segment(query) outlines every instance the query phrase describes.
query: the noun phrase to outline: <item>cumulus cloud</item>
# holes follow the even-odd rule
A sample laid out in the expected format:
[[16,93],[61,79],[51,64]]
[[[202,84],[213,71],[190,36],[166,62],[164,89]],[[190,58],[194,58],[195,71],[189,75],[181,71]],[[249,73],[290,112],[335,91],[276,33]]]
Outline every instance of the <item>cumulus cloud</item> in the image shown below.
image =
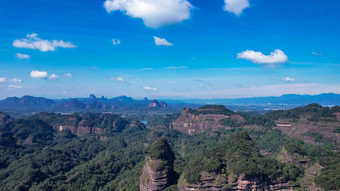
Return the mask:
[[29,59],[30,57],[30,55],[18,53],[17,52],[16,57],[19,59]]
[[71,73],[68,73],[64,74],[64,77],[72,77],[72,74]]
[[18,78],[13,78],[9,80],[10,82],[15,83],[22,83],[22,80]]
[[113,46],[114,45],[120,45],[121,43],[122,42],[118,39],[112,39]]
[[172,46],[174,45],[166,40],[167,39],[161,38],[155,36],[153,37],[155,41],[155,44],[158,46]]
[[153,87],[145,86],[142,88],[149,91],[157,91],[157,88]]
[[11,84],[12,85],[8,85],[8,88],[19,89],[23,87],[19,85],[15,85]]
[[120,77],[111,77],[110,79],[115,81],[122,82],[126,82],[126,80],[122,77],[118,76]]
[[172,66],[164,68],[168,70],[175,69],[184,69],[188,67],[186,66]]
[[31,77],[34,78],[47,78],[48,77],[48,73],[45,71],[40,71],[32,70],[32,72],[30,74]]
[[288,61],[288,56],[282,51],[278,49],[274,50],[276,51],[270,53],[270,55],[265,55],[260,52],[256,52],[252,50],[247,50],[241,53],[238,53],[237,58],[240,59],[250,60],[251,61],[258,64],[263,65],[270,67],[275,67],[279,65],[277,64],[283,63]]
[[296,80],[294,78],[286,77],[282,79],[283,81],[288,82],[294,82]]
[[224,10],[232,13],[238,16],[242,14],[243,10],[249,7],[250,6],[249,4],[249,0],[225,0],[225,5]]
[[113,11],[120,11],[129,16],[134,18],[138,18],[142,19],[145,25],[152,28],[158,28],[167,25],[181,22],[190,18],[191,10],[194,7],[186,0],[106,0],[104,4],[105,9],[109,13]]
[[62,40],[44,40],[37,37],[38,35],[37,33],[27,34],[26,38],[20,39],[18,39],[13,42],[13,46],[19,48],[23,48],[39,50],[42,52],[53,51],[55,51],[57,47],[64,48],[73,48],[77,47],[70,42],[65,42]]
[[0,83],[4,83],[8,80],[6,78],[2,77],[0,77]]
[[57,79],[59,77],[55,74],[51,74],[48,79],[51,80]]

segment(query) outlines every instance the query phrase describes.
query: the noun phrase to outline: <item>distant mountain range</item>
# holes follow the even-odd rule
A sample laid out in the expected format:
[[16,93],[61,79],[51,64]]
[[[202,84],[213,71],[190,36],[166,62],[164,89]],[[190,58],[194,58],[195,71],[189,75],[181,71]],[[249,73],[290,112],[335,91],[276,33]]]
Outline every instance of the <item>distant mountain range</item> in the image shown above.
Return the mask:
[[317,103],[324,106],[333,105],[340,105],[340,94],[326,93],[325,94],[315,95],[307,95],[287,94],[276,97],[273,96],[269,97],[259,97],[247,98],[225,99],[199,99],[185,100],[189,103],[204,104],[212,104],[235,105],[259,105],[257,106],[264,105],[282,105],[299,106],[306,105],[312,103]]
[[257,111],[266,110],[289,109],[294,107],[306,105],[312,103],[317,103],[324,106],[329,106],[340,105],[340,95],[329,93],[328,94],[312,95],[303,95],[289,94],[276,97],[259,97],[249,98],[227,99],[208,99],[174,100],[165,100],[161,101],[145,98],[141,100],[136,100],[130,97],[124,96],[115,97],[109,99],[105,97],[98,98],[92,94],[87,98],[50,99],[42,97],[24,96],[20,98],[16,97],[10,97],[0,101],[0,111],[11,112],[39,112],[43,111],[54,112],[63,112],[67,113],[78,112],[110,112],[114,113],[123,112],[136,112],[140,113],[151,112],[159,112],[164,113],[179,112],[186,107],[196,108],[201,105],[210,104],[220,104],[225,105],[229,108],[236,111]]
[[121,96],[110,99],[104,97],[98,98],[92,94],[87,98],[80,98],[58,99],[55,100],[42,97],[24,96],[20,98],[16,97],[10,97],[0,101],[0,111],[19,112],[39,112],[43,111],[54,112],[64,112],[68,113],[75,112],[110,112],[137,111],[144,112],[142,111],[164,110],[167,108],[167,104],[164,102],[160,102],[156,100],[148,100],[146,97],[142,100],[134,100],[133,98],[125,96]]

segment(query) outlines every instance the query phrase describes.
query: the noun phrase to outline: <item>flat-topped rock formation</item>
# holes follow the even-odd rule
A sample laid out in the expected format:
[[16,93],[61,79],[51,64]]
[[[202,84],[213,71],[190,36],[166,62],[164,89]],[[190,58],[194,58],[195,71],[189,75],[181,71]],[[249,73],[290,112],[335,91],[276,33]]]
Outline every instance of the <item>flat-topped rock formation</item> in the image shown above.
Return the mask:
[[222,125],[221,120],[229,118],[238,121],[242,121],[244,120],[241,116],[236,114],[230,110],[227,109],[223,106],[218,106],[212,105],[214,106],[204,106],[198,109],[194,110],[186,108],[182,112],[179,118],[172,123],[170,127],[178,131],[191,135],[200,133],[206,130],[210,129],[214,131],[221,129],[227,129],[228,127]]

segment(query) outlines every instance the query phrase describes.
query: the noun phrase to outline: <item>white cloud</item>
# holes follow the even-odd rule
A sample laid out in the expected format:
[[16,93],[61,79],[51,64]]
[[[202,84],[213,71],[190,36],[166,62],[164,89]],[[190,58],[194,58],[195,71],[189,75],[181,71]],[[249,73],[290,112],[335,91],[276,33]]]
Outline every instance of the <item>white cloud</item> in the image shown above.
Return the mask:
[[224,10],[232,13],[238,16],[242,14],[243,10],[249,7],[250,6],[249,4],[249,0],[225,0],[225,5]]
[[318,53],[313,51],[312,54],[318,56],[324,55],[322,53]]
[[142,88],[149,91],[156,91],[158,89],[154,87],[145,86],[145,87]]
[[121,43],[122,42],[118,39],[112,39],[113,46],[114,45],[120,45]]
[[294,82],[296,80],[294,78],[286,77],[282,79],[283,81],[288,82]]
[[57,79],[59,77],[55,74],[51,74],[48,79],[51,80]]
[[29,59],[30,57],[30,55],[18,53],[17,52],[16,57],[19,59]]
[[13,78],[9,80],[10,82],[15,83],[22,83],[22,80],[18,78]]
[[161,38],[154,36],[155,44],[158,46],[163,46],[161,45],[166,46],[172,46],[174,45],[166,40],[167,39]]
[[38,71],[32,70],[32,72],[30,74],[31,77],[34,78],[47,78],[48,77],[48,73],[45,71]]
[[68,73],[64,74],[64,77],[72,77],[72,74],[71,73]]
[[38,34],[37,33],[31,33],[33,34],[28,34],[27,33],[26,38],[29,39],[37,38]]
[[2,77],[0,77],[0,83],[4,83],[8,80],[6,78]]
[[173,69],[184,69],[188,67],[186,66],[172,66],[164,68],[168,70]]
[[143,71],[152,70],[154,68],[143,68],[139,70],[137,71]]
[[282,51],[278,49],[274,50],[276,51],[270,53],[270,55],[265,55],[260,52],[256,52],[252,50],[247,50],[241,53],[238,53],[237,57],[238,59],[242,59],[249,60],[253,62],[261,65],[265,65],[269,67],[275,67],[279,65],[277,64],[283,63],[288,61],[288,56]]
[[64,48],[73,48],[77,47],[70,42],[65,42],[62,40],[44,40],[37,37],[38,35],[37,33],[27,34],[26,38],[20,39],[18,39],[13,42],[13,46],[19,48],[35,49],[39,50],[43,52],[51,51],[55,51],[57,47]]
[[190,12],[193,7],[187,0],[106,0],[104,4],[105,9],[109,13],[113,11],[120,11],[129,16],[134,18],[138,18],[142,19],[145,25],[152,28],[158,28],[167,25],[181,22],[190,18]]
[[8,85],[8,88],[19,89],[23,87],[19,85]]
[[125,82],[126,80],[122,77],[112,77],[109,79],[120,82]]

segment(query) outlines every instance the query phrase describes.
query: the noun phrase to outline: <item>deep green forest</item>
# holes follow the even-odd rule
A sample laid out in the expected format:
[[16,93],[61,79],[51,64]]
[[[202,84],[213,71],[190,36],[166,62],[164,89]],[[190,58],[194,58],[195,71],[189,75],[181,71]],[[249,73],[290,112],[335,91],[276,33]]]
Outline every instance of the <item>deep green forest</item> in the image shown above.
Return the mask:
[[[304,142],[300,139],[291,137],[274,128],[275,120],[283,118],[293,121],[307,115],[310,122],[338,122],[333,113],[338,112],[339,107],[325,108],[313,103],[305,107],[282,111],[276,111],[261,115],[238,113],[245,119],[244,123],[225,119],[222,123],[233,128],[212,133],[208,130],[200,134],[190,135],[184,134],[169,128],[156,128],[157,126],[168,127],[172,121],[176,120],[179,114],[166,115],[134,116],[123,117],[112,114],[79,113],[65,116],[60,114],[44,113],[37,114],[25,119],[13,119],[0,125],[0,190],[106,190],[139,190],[139,181],[147,152],[153,158],[172,158],[173,167],[178,177],[183,176],[190,184],[199,181],[199,171],[210,171],[258,176],[289,181],[297,185],[304,175],[305,169],[317,163],[323,166],[322,173],[315,178],[315,183],[326,190],[340,190],[340,158],[337,145],[330,141],[325,144],[315,145]],[[166,138],[175,156],[160,156],[164,147],[152,147],[153,143],[162,137]],[[76,124],[80,127],[93,127],[88,134],[78,135],[69,128],[56,130],[57,125],[71,126]],[[300,160],[286,162],[279,159],[283,151]],[[216,106],[212,113],[229,115],[235,113],[229,110]],[[153,127],[132,125],[131,120],[146,120]],[[199,109],[189,111],[196,115],[208,113]],[[244,125],[255,125],[261,127],[254,129],[243,129]],[[106,129],[106,132],[95,133],[95,128]],[[309,136],[323,140],[315,134],[309,132]]]

